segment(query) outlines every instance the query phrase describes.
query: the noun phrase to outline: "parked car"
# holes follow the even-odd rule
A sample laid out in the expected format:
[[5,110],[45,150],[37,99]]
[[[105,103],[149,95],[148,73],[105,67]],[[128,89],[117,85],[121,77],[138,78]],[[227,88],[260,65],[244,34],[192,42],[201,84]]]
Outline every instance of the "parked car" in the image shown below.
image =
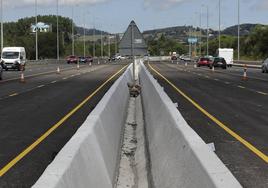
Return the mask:
[[268,73],[268,58],[263,62],[262,67],[262,73]]
[[77,59],[79,59],[79,63],[86,63],[87,61],[87,59],[85,57],[81,56]]
[[203,57],[202,57],[198,60],[197,65],[198,67],[202,66],[206,66],[210,67],[210,65],[212,62],[209,58]]
[[72,56],[68,56],[66,59],[67,63],[69,64],[73,63],[77,64],[79,59],[77,58],[79,57],[71,55]]
[[4,79],[3,78],[3,69],[1,64],[0,66],[0,80]]
[[228,68],[227,67],[227,64],[224,58],[220,57],[215,57],[210,65],[210,69],[212,69],[212,67],[220,67],[224,69]]
[[186,55],[182,55],[181,57],[180,55],[180,59],[184,61],[191,61],[191,57],[187,55],[186,57]]

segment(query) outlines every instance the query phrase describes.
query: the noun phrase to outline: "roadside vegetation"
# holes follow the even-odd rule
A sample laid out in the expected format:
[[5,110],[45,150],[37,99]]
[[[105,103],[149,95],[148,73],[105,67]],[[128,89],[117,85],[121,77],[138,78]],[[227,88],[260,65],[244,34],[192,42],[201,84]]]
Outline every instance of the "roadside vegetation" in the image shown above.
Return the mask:
[[[31,33],[31,25],[35,23],[35,17],[26,18],[20,19],[16,22],[12,22],[4,23],[4,47],[13,46],[20,46],[25,47],[27,54],[27,59],[35,59],[35,33]],[[38,39],[39,59],[51,59],[57,57],[57,41],[56,16],[52,15],[47,16],[38,16],[38,22],[43,22],[47,24],[52,26],[52,32],[42,33],[38,33]],[[61,58],[71,55],[72,51],[72,20],[68,18],[59,16],[59,42],[60,54]],[[75,32],[74,30],[75,38],[75,55],[79,56],[84,54],[84,43],[80,39],[81,37],[78,32],[79,27],[75,27]],[[93,42],[87,40],[86,45],[86,55],[91,56],[93,55]],[[100,38],[96,42],[96,48],[95,53],[98,57],[100,54]],[[103,54],[104,56],[108,55],[108,45],[105,45]],[[114,45],[111,46],[111,54],[115,53],[114,52]],[[107,37],[104,36],[104,41],[106,44]]]

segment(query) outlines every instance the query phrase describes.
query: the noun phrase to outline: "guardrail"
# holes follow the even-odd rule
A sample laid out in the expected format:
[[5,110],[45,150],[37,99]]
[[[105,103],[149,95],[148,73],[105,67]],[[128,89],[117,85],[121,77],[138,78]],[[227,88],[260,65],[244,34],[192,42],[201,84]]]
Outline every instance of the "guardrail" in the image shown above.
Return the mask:
[[160,188],[168,187],[169,188],[186,187],[227,188],[237,188],[241,186],[231,173],[218,158],[209,148],[204,142],[190,127],[170,99],[150,73],[146,69],[146,68],[143,64],[141,67],[140,77],[142,88],[142,97],[144,109],[144,114],[146,125],[146,131],[150,156],[153,187]]
[[123,75],[112,86],[76,133],[58,154],[54,160],[48,167],[33,187],[36,188],[77,188],[92,187],[111,188],[114,186],[119,156],[119,152],[121,145],[121,133],[123,125],[124,125],[129,97],[129,93],[127,83],[132,80],[131,68],[129,67]]

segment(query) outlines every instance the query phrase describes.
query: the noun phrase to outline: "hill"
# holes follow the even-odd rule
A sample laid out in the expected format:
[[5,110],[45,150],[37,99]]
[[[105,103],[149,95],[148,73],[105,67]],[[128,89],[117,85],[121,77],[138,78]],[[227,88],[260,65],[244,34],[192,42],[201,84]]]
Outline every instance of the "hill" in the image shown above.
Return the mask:
[[[193,32],[195,29],[197,36],[200,32],[200,28],[194,28],[191,26],[175,26],[177,27],[173,27],[144,31],[143,34],[146,40],[157,40],[163,35],[167,38],[176,40],[180,42],[186,42],[189,34],[189,31],[192,30]],[[241,24],[240,28],[242,28],[240,32],[241,36],[249,35],[250,33],[258,24]],[[223,30],[221,34],[233,36],[237,36],[237,25],[234,25]],[[210,36],[214,36],[215,38],[218,34],[218,30],[209,29]],[[207,32],[207,30],[203,28],[202,27],[201,32],[203,37],[205,37]],[[194,31],[193,34],[194,35],[195,35]]]

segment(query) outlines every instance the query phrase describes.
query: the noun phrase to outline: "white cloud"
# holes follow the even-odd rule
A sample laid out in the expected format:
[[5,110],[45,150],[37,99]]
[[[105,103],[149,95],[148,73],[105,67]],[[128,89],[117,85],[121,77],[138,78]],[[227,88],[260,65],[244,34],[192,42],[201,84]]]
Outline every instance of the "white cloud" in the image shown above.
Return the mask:
[[150,8],[151,7],[161,9],[166,9],[171,7],[175,5],[177,5],[183,3],[193,1],[191,0],[144,0],[144,4],[146,8]]
[[[62,5],[75,5],[86,4],[90,4],[92,5],[108,1],[109,0],[59,0],[59,4]],[[10,6],[22,6],[33,5],[35,4],[35,0],[20,0],[19,3],[15,1],[11,1],[7,0],[9,1],[4,1],[5,5]],[[47,6],[54,5],[56,4],[56,0],[37,0],[37,2],[39,6],[42,5]]]

